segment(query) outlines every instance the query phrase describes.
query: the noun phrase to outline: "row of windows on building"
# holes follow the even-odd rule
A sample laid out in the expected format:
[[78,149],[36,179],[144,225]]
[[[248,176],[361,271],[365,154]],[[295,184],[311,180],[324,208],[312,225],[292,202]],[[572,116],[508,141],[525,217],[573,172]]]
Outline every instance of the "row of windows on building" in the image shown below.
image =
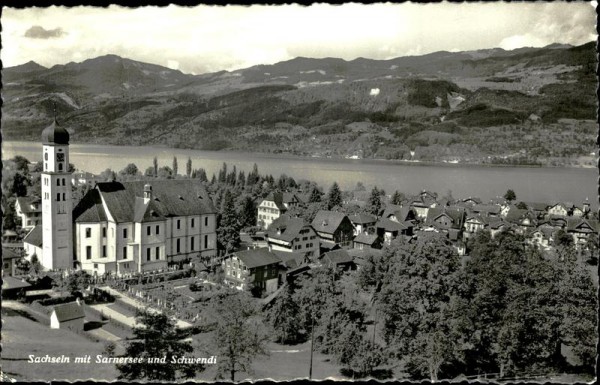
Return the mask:
[[[66,186],[66,178],[56,178],[57,186]],[[44,185],[47,186],[49,185],[49,177],[45,177],[43,178],[44,182]]]
[[[307,243],[306,245],[305,243],[305,248],[311,248],[315,245],[312,243]],[[302,245],[295,245],[294,248],[294,250],[300,250],[302,249]]]
[[[85,238],[91,238],[92,233],[92,229],[89,227],[85,227]],[[146,233],[148,236],[152,235],[152,225],[147,225],[146,228]],[[160,225],[155,225],[155,235],[160,235]],[[124,227],[123,232],[123,237],[125,240],[128,236],[128,229]],[[107,233],[106,232],[106,227],[102,227],[102,238],[106,238]],[[181,220],[176,220],[176,229],[181,229]],[[193,217],[190,224],[192,229],[195,227],[195,220]],[[205,226],[208,226],[208,217],[205,217]],[[112,230],[112,235],[114,238],[114,229],[110,229]]]
[[265,215],[259,214],[258,217],[260,219],[277,219],[271,215]]
[[[176,240],[175,250],[176,254],[181,253],[181,237]],[[86,246],[86,260],[92,259],[92,246]],[[196,237],[190,237],[190,251],[195,251],[196,246],[195,243]],[[107,256],[106,245],[103,245],[101,251],[101,258],[106,258]],[[123,255],[122,259],[128,259],[127,246],[123,246]],[[147,261],[150,261],[150,252],[151,248],[146,248],[146,255]],[[204,235],[204,240],[205,248],[209,247],[208,246],[208,235]],[[158,260],[160,253],[160,247],[156,247],[156,260]],[[102,229],[105,230],[105,228]]]
[[274,209],[261,207],[260,209],[259,207],[259,211],[264,213],[279,214],[280,211],[278,209]]

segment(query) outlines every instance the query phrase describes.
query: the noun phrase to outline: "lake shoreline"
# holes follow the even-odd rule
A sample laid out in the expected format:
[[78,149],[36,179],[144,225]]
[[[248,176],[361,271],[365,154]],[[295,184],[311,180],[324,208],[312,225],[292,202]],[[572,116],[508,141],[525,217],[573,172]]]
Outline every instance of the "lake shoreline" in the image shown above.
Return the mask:
[[[589,166],[583,165],[565,165],[555,166],[543,164],[538,165],[530,164],[503,164],[481,163],[458,162],[454,163],[439,161],[417,161],[396,159],[374,158],[357,158],[335,157],[328,157],[304,155],[297,155],[289,153],[257,152],[229,150],[208,150],[188,148],[182,148],[159,145],[143,145],[137,146],[114,144],[106,144],[71,141],[69,145],[82,146],[110,146],[124,148],[134,148],[139,149],[146,148],[159,150],[188,151],[199,151],[204,153],[225,154],[229,153],[239,155],[247,154],[272,159],[314,160],[323,161],[338,161],[359,162],[375,164],[396,164],[406,166],[415,166],[466,167],[505,168],[568,169],[589,169],[598,168],[594,165]],[[21,143],[34,144],[40,142],[32,141],[24,141],[2,141],[2,146],[12,143]]]

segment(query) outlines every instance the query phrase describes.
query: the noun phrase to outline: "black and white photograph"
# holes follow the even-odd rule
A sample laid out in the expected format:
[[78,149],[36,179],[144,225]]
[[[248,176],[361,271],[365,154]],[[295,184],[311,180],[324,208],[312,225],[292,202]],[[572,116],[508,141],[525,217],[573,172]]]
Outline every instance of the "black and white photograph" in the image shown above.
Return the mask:
[[594,383],[597,374],[599,221],[597,1],[507,2],[484,2],[207,5],[6,6],[1,9],[2,292],[0,381],[230,382],[311,380],[512,383]]

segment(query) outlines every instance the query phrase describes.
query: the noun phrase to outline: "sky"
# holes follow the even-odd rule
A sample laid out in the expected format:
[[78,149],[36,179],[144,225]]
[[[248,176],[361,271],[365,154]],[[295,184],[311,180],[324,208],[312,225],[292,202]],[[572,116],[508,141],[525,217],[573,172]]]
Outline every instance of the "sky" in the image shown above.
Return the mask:
[[245,6],[148,7],[130,8],[111,6],[104,8],[86,7],[2,8],[2,50],[0,54],[4,67],[19,65],[32,60],[46,67],[80,61],[107,54],[114,54],[135,60],[156,64],[194,74],[238,69],[260,64],[271,64],[301,56],[314,58],[337,57],[349,60],[357,58],[388,59],[401,56],[421,55],[437,51],[462,51],[500,47],[508,50],[525,46],[540,47],[555,43],[578,45],[597,39],[595,8],[598,2],[594,2],[450,3],[355,4],[332,5],[328,4],[264,6],[259,5]]

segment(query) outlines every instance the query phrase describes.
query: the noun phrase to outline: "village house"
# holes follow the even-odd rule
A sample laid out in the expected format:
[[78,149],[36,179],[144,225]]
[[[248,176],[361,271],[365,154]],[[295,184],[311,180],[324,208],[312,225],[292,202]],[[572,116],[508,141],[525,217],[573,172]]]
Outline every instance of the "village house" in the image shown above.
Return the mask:
[[548,215],[559,216],[564,216],[562,217],[569,215],[572,209],[572,204],[570,208],[569,206],[568,208],[566,204],[560,202],[549,206],[547,210]]
[[216,256],[216,210],[201,182],[194,179],[183,180],[156,180],[151,183],[137,182],[108,182],[98,183],[94,189],[89,191],[73,211],[73,217],[75,224],[75,254],[82,269],[94,274],[114,273],[118,275],[161,270],[175,263],[194,259],[205,260]]
[[349,218],[343,213],[333,211],[319,210],[315,216],[312,225],[321,241],[321,247],[331,250],[335,244],[343,247],[351,245],[355,230]]
[[277,219],[289,209],[298,205],[299,199],[294,193],[286,193],[277,192],[275,193],[270,193],[266,198],[262,200],[257,209],[257,226],[266,229],[271,225],[273,221]]
[[324,254],[319,258],[322,266],[324,266],[345,271],[352,270],[356,270],[356,266],[354,262],[354,258],[350,255],[346,249],[337,249],[339,250],[330,251]]
[[377,217],[371,214],[365,213],[360,213],[352,215],[347,216],[354,228],[354,235],[356,236],[363,233],[368,231],[369,229],[373,229],[377,221]]
[[271,293],[278,289],[279,281],[279,267],[281,260],[272,252],[265,248],[260,248],[234,252],[224,258],[222,262],[222,267],[225,274],[225,281],[231,286],[241,290],[246,290],[252,288],[262,292]]
[[[353,240],[353,248],[355,249],[362,250],[381,249],[382,245],[381,238],[375,233],[367,233],[363,232],[363,233],[357,235]],[[390,240],[392,236],[391,233],[389,236]]]
[[21,254],[11,249],[2,246],[2,277],[7,276],[14,276],[16,272],[17,268],[17,264],[22,258]]
[[1,288],[3,293],[1,294],[3,299],[20,299],[25,298],[27,289],[31,287],[31,285],[23,279],[18,279],[12,276],[3,276],[2,279],[2,284]]
[[452,241],[458,241],[462,232],[466,215],[466,211],[462,208],[453,206],[451,207],[446,207],[434,208],[429,211],[424,225],[424,229],[435,230],[447,234],[449,239]]
[[413,221],[417,219],[417,215],[414,209],[408,206],[388,205],[382,214],[382,218],[386,218],[396,222],[400,222]]
[[310,259],[303,253],[291,252],[287,252],[275,250],[271,251],[280,259],[279,282],[279,286],[286,282],[290,282],[297,276],[310,270]]
[[600,223],[596,220],[592,220],[577,218],[573,218],[568,220],[566,230],[568,234],[572,235],[575,247],[578,249],[584,248],[593,235],[597,237],[600,230]]
[[429,209],[437,206],[437,194],[425,191],[423,191],[420,195],[411,198],[407,206],[414,209],[417,218],[424,220],[427,217]]
[[301,218],[293,218],[286,214],[284,214],[273,222],[269,227],[265,233],[265,239],[268,245],[269,250],[273,251],[296,252],[302,253],[311,259],[318,257],[319,253],[319,239],[314,229]]
[[58,305],[55,305],[50,316],[50,328],[55,329],[67,329],[75,332],[84,331],[85,315],[82,301],[81,303],[78,298],[77,301]]
[[463,235],[464,239],[468,239],[474,235],[478,232],[483,230],[487,227],[488,223],[487,218],[484,217],[478,214],[471,214],[466,217],[464,224],[464,230]]
[[387,218],[380,218],[376,225],[378,237],[382,240],[383,243],[389,245],[391,242],[393,240],[399,236],[402,236],[408,239],[412,236],[413,225],[410,221],[402,222],[402,223],[391,220]]
[[29,197],[18,197],[15,203],[15,212],[20,221],[22,229],[29,230],[41,223],[42,214],[41,199],[42,198],[35,196]]
[[548,213],[548,209],[550,206],[549,204],[540,202],[521,202],[524,203],[527,207],[527,209],[531,212],[535,214],[536,219],[540,220],[545,218]]
[[554,240],[553,235],[556,230],[550,226],[542,225],[535,229],[530,234],[526,234],[526,242],[544,249],[549,248],[553,244]]

